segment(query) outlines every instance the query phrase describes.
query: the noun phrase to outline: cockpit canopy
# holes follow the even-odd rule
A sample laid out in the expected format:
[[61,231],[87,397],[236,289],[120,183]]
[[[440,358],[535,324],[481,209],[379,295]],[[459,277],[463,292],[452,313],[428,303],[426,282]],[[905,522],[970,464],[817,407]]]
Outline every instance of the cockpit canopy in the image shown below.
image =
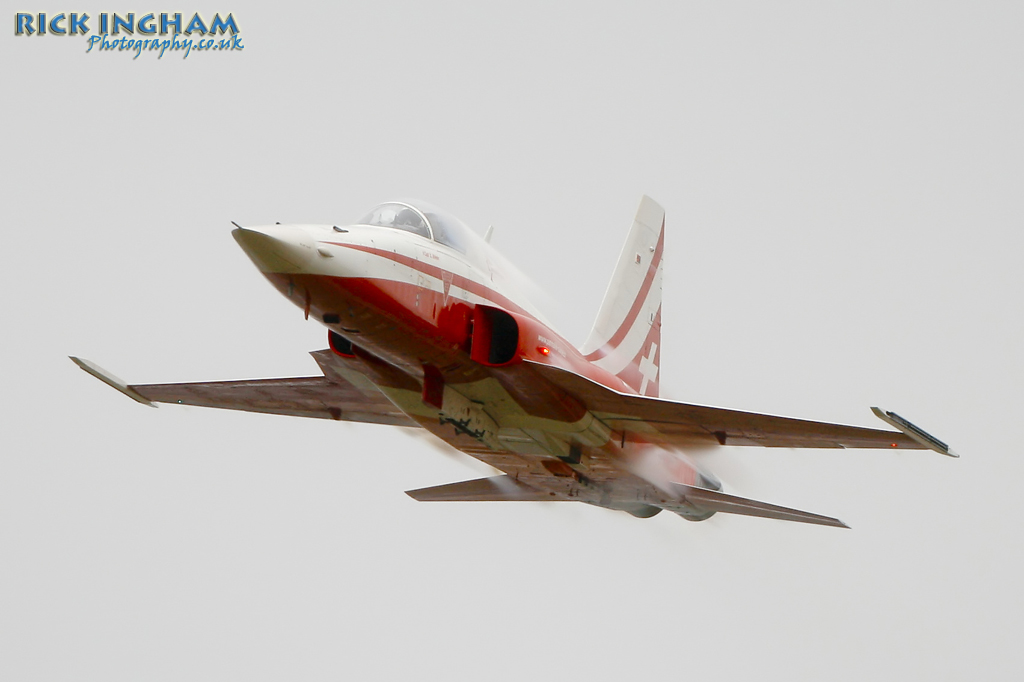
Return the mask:
[[373,209],[370,213],[359,220],[358,224],[393,228],[415,233],[466,254],[473,233],[463,223],[453,216],[423,202],[412,203],[395,201],[382,204]]

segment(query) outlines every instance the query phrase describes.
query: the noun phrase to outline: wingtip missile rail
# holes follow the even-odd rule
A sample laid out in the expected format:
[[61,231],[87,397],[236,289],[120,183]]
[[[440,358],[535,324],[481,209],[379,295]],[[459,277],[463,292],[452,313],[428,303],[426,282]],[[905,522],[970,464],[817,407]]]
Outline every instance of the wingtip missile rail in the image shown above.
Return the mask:
[[69,356],[70,359],[83,370],[105,383],[138,402],[151,407],[157,407],[156,405],[136,391],[120,379],[116,377],[94,363],[74,356]]
[[893,412],[883,410],[877,407],[871,407],[872,411],[876,416],[923,446],[944,455],[955,458],[959,458],[958,454],[951,450],[947,444],[928,433],[919,427]]

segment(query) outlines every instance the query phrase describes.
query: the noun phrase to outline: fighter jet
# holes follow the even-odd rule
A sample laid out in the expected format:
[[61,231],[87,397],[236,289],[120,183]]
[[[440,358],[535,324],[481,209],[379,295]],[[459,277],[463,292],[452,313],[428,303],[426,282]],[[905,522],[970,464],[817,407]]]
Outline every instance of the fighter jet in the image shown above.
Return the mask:
[[665,510],[696,522],[720,512],[842,527],[839,519],[747,499],[724,492],[720,481],[686,454],[687,449],[733,447],[929,449],[956,458],[947,445],[898,415],[873,407],[873,412],[897,431],[841,425],[671,401],[660,398],[662,280],[664,270],[665,212],[654,200],[643,196],[588,340],[578,348],[559,335],[523,294],[523,278],[488,242],[453,216],[421,201],[392,201],[380,205],[352,224],[236,226],[231,234],[270,284],[311,318],[327,327],[328,348],[311,353],[323,374],[309,377],[168,384],[127,384],[92,363],[71,357],[81,368],[142,404],[169,403],[424,429],[450,445],[500,471],[501,475],[407,491],[419,501],[577,501],[646,518]]

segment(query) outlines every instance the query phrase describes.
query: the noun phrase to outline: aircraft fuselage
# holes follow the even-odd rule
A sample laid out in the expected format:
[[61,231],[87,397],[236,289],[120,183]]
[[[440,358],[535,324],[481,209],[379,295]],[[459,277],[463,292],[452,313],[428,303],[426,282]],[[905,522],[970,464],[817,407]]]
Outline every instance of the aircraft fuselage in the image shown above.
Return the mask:
[[[545,322],[514,286],[514,274],[502,269],[502,259],[482,239],[465,246],[470,255],[405,230],[378,226],[276,225],[236,229],[233,235],[277,290],[310,317],[328,328],[339,371],[367,376],[401,409],[441,439],[525,483],[549,489],[553,497],[570,496],[644,515],[652,513],[641,490],[658,499],[657,489],[630,474],[629,450],[644,447],[642,433],[612,432],[577,399],[535,373],[530,363],[557,365],[621,393],[637,393],[619,377],[591,362]],[[674,458],[674,478],[681,483],[711,482],[682,458]]]

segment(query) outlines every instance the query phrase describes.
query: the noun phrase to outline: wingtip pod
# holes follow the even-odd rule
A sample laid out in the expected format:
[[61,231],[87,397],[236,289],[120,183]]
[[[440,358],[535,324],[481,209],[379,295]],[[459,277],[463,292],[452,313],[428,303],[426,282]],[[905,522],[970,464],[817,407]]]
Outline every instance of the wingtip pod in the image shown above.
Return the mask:
[[100,367],[94,363],[74,356],[68,356],[72,361],[83,370],[103,382],[136,401],[150,407],[157,407],[156,405],[133,389],[123,381]]
[[872,406],[871,410],[876,416],[926,448],[950,457],[959,458],[959,454],[952,451],[946,443],[936,438],[919,427],[893,412]]

